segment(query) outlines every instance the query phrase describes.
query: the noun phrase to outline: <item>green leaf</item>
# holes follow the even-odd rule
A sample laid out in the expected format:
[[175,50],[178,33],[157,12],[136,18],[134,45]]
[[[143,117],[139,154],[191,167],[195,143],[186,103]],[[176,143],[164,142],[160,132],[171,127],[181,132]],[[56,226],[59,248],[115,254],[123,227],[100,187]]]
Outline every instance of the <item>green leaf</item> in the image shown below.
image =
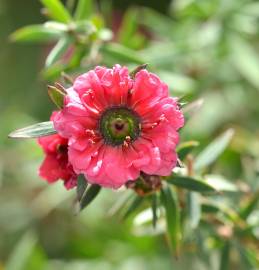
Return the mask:
[[161,69],[157,71],[157,75],[159,76],[161,80],[166,82],[169,87],[170,91],[173,96],[175,96],[175,93],[182,95],[188,94],[192,93],[195,89],[196,81],[186,75],[175,73],[171,71],[161,70]]
[[59,208],[59,206],[63,204],[69,199],[71,199],[72,193],[68,192],[63,188],[63,184],[61,180],[57,185],[46,185],[46,187],[38,193],[34,200],[32,201],[31,206],[33,213],[37,218],[42,219],[48,215],[49,213],[55,209]]
[[88,184],[87,180],[85,179],[84,175],[80,174],[77,179],[77,195],[78,201],[82,201],[81,200],[84,195],[84,194],[86,191]]
[[74,16],[76,20],[83,20],[89,18],[93,10],[93,1],[91,0],[79,0],[76,8],[75,15],[76,16]]
[[257,208],[256,207],[259,201],[259,191],[258,191],[253,194],[253,195],[245,205],[241,208],[240,213],[240,217],[245,220],[253,211],[253,210]]
[[161,190],[161,201],[164,206],[166,215],[167,229],[168,236],[169,240],[169,245],[172,249],[176,256],[177,257],[178,257],[181,238],[180,216],[180,212],[178,204],[177,199],[176,193],[173,191],[167,186]]
[[75,25],[75,31],[78,33],[85,35],[85,37],[86,37],[92,34],[97,32],[97,28],[96,27],[92,22],[87,20],[82,20],[84,21],[77,22]]
[[169,184],[172,184],[179,187],[193,191],[202,192],[212,192],[216,190],[210,185],[200,180],[195,179],[195,178],[184,176],[173,175],[166,179]]
[[56,62],[56,63],[49,67],[44,69],[41,73],[41,76],[45,79],[50,81],[54,81],[60,77],[63,71],[66,71],[67,73],[68,67],[64,63]]
[[57,61],[68,48],[70,44],[70,38],[66,37],[62,37],[54,47],[51,51],[47,57],[45,64],[46,67],[48,67],[50,66]]
[[126,62],[130,62],[138,64],[142,64],[146,62],[137,52],[126,47],[117,43],[109,43],[102,47],[103,52],[104,52],[114,57],[118,61]]
[[47,28],[45,26],[41,25],[30,25],[19,29],[10,35],[10,39],[11,41],[20,42],[46,42],[56,40],[60,38],[62,36],[63,32],[59,30]]
[[251,266],[253,270],[258,270],[259,264],[258,250],[255,249],[257,248],[252,249],[245,245],[244,246],[240,245],[239,246],[238,248],[241,256],[245,262],[246,266],[250,268]]
[[157,194],[155,193],[153,194],[152,195],[152,199],[151,197],[152,201],[151,203],[152,213],[152,222],[153,228],[156,228],[157,218],[157,199],[158,201]]
[[199,224],[201,216],[201,212],[200,197],[198,193],[196,192],[191,192],[187,194],[188,198],[188,205],[189,215],[190,227],[193,229],[197,228]]
[[71,16],[68,11],[65,7],[60,0],[41,0],[42,4],[47,8],[49,16],[55,20],[60,21],[58,22],[68,23],[72,20]]
[[201,209],[203,213],[214,213],[212,214],[219,212],[220,210],[220,208],[215,205],[208,203],[204,203],[201,205]]
[[99,193],[101,189],[101,187],[99,185],[93,184],[85,191],[79,203],[80,203],[80,210],[82,210],[92,202],[96,197]]
[[58,133],[55,131],[52,120],[47,122],[43,122],[32,125],[15,131],[10,133],[8,137],[11,138],[36,138],[50,135]]
[[133,70],[131,71],[129,75],[130,75],[131,78],[134,78],[138,72],[142,70],[142,69],[146,69],[148,65],[149,64],[143,64],[138,66]]
[[108,212],[108,216],[110,216],[119,215],[128,203],[132,197],[132,194],[125,191],[115,202],[112,206]]
[[137,213],[137,214],[133,219],[133,225],[137,227],[143,226],[143,225],[148,227],[150,230],[150,223],[152,223],[153,216],[151,208],[147,208]]
[[45,28],[59,31],[64,32],[68,32],[69,30],[69,26],[66,24],[55,21],[46,21],[43,25]]
[[249,3],[244,6],[241,11],[242,14],[258,17],[259,17],[259,3],[257,2],[253,2],[255,3]]
[[138,22],[137,18],[139,13],[139,9],[136,8],[132,8],[127,10],[123,17],[123,19],[117,35],[118,35],[118,38],[117,39],[119,43],[129,48],[132,43],[132,38],[136,35],[138,26]]
[[234,242],[235,246],[235,247],[238,251],[241,259],[240,261],[242,264],[242,269],[257,270],[258,270],[259,264],[258,249],[257,251],[256,247],[248,247],[248,245],[241,242],[236,241]]
[[230,142],[234,134],[234,130],[233,129],[229,129],[218,137],[203,150],[196,158],[194,164],[194,168],[195,170],[199,170],[203,169],[207,166],[214,162],[224,151]]
[[212,175],[205,175],[204,178],[208,184],[215,188],[215,190],[220,191],[235,192],[239,191],[238,190],[237,186],[232,183],[226,179],[221,175],[214,175],[210,174]]
[[182,111],[184,114],[185,119],[186,121],[190,119],[197,111],[199,111],[202,106],[204,102],[204,100],[203,99],[199,99],[197,100],[196,100],[190,103],[183,108]]
[[177,150],[178,156],[180,160],[184,160],[184,159],[193,149],[199,145],[199,142],[195,141],[186,141],[188,142],[181,143],[177,148]]
[[224,246],[221,252],[221,256],[220,265],[219,269],[222,270],[227,270],[229,269],[230,259],[230,244],[228,240],[227,242],[225,242]]
[[136,195],[133,200],[129,207],[125,213],[123,217],[124,220],[128,218],[143,202],[144,201],[144,197],[139,197],[141,196]]
[[64,104],[65,93],[64,93],[60,90],[54,86],[48,86],[48,94],[50,98],[53,102],[59,109],[63,108]]
[[246,42],[245,40],[235,36],[231,42],[233,55],[232,56],[232,60],[236,68],[252,85],[258,89],[259,89],[259,60],[257,52],[254,50],[250,43]]
[[174,23],[172,18],[152,9],[148,8],[143,8],[142,7],[140,16],[141,15],[139,19],[140,23],[148,27],[153,32],[160,37],[165,37],[170,38],[170,34],[176,30],[173,26],[173,30],[172,28],[173,24]]
[[37,239],[35,234],[29,231],[23,235],[21,239],[17,242],[14,249],[10,255],[10,256],[6,264],[4,269],[7,270],[25,270],[29,259],[35,248],[36,243]]

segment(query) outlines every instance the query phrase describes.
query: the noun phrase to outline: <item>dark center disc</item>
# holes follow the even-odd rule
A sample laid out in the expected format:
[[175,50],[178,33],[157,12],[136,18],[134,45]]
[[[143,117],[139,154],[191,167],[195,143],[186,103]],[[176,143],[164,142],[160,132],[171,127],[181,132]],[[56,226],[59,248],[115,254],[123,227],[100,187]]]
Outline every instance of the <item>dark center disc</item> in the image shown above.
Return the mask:
[[125,139],[128,141],[132,141],[136,140],[139,136],[140,132],[140,118],[135,112],[128,108],[124,107],[112,107],[104,111],[100,119],[99,127],[101,134],[106,144],[115,145],[120,145],[124,143]]

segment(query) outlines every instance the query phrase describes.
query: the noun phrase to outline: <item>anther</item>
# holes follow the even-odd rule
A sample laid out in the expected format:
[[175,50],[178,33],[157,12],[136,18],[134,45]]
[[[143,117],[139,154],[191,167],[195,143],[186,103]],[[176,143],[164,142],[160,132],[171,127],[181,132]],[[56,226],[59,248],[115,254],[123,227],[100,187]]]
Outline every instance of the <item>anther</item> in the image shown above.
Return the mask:
[[93,90],[92,89],[88,89],[85,94],[89,96],[93,99],[94,95],[93,94]]
[[92,145],[96,143],[95,142],[93,139],[89,139],[89,143]]
[[151,129],[153,129],[158,125],[157,121],[155,124],[154,122],[151,126]]
[[85,129],[85,134],[91,136],[95,136],[95,132],[93,130],[87,129],[86,131]]

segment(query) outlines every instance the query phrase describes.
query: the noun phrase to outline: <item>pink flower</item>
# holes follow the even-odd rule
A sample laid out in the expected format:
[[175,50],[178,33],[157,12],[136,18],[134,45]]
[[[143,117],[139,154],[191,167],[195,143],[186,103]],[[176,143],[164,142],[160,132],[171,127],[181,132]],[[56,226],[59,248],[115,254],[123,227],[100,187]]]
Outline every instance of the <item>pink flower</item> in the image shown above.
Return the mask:
[[98,67],[78,77],[71,88],[67,89],[67,93],[64,103],[64,107],[54,118],[55,129],[64,137],[69,139],[69,147],[68,151],[69,159],[76,173],[83,173],[88,181],[105,187],[118,188],[130,180],[136,180],[139,176],[141,171],[147,174],[166,176],[170,174],[177,161],[177,155],[175,149],[179,139],[177,130],[183,126],[184,122],[183,114],[179,109],[176,100],[168,96],[168,86],[159,79],[159,77],[145,70],[138,71],[133,80],[129,75],[128,68],[115,65],[112,69]]
[[[66,188],[70,189],[76,186],[77,176],[74,171],[72,165],[68,161],[68,140],[62,137],[58,134],[48,136],[39,138],[38,142],[41,146],[46,156],[44,160],[39,169],[39,175],[50,183],[56,182],[58,179],[62,179]],[[52,114],[51,121],[56,113],[55,112]]]

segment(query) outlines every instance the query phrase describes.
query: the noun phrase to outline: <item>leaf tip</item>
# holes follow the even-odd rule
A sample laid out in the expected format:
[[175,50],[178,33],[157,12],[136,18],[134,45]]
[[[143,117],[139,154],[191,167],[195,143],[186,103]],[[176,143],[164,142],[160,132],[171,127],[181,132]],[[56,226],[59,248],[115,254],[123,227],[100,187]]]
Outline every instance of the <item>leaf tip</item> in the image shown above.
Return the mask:
[[230,138],[230,139],[234,136],[235,132],[235,129],[233,128],[229,128],[226,132],[226,136],[229,136]]
[[48,94],[53,103],[60,109],[62,109],[64,104],[64,100],[65,96],[64,89],[60,84],[55,84],[55,86],[48,85],[47,88]]
[[14,132],[10,132],[7,137],[11,139],[16,137],[14,137]]
[[147,68],[148,64],[149,63],[146,63],[142,64],[138,66],[133,70],[130,72],[130,76],[133,80],[134,78],[138,72],[142,70]]

